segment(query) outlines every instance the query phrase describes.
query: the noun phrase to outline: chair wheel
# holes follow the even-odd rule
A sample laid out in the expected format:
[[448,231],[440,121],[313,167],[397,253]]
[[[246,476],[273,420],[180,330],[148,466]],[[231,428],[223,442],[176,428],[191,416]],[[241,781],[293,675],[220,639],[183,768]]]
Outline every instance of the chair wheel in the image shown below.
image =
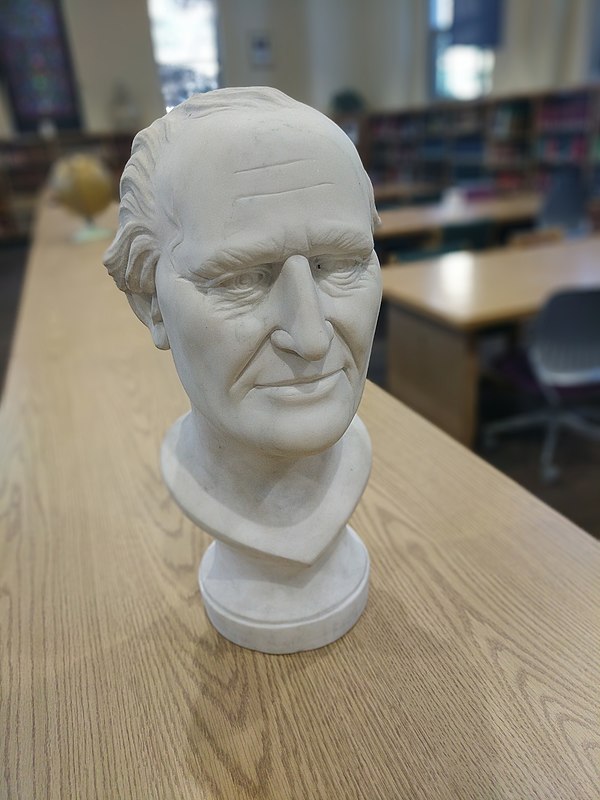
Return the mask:
[[494,434],[485,433],[483,436],[483,440],[482,442],[484,449],[488,450],[492,450],[498,447],[498,439]]
[[551,465],[549,466],[542,467],[541,473],[542,481],[547,484],[553,483],[557,481],[560,476],[561,472],[559,468],[555,466]]

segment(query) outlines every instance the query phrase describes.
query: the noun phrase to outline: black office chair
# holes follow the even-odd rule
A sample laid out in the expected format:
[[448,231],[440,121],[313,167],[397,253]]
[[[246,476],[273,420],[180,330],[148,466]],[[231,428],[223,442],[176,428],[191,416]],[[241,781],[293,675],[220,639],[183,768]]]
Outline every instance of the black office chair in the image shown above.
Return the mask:
[[524,430],[538,425],[546,429],[541,456],[541,478],[547,482],[555,480],[560,473],[553,461],[560,428],[567,428],[600,442],[600,407],[584,405],[585,401],[600,399],[600,288],[561,291],[548,300],[537,316],[531,328],[526,353],[530,374],[522,370],[523,382],[534,379],[546,404],[542,409],[489,424],[483,430],[483,445],[491,446],[501,434]]
[[550,182],[544,197],[538,220],[537,228],[562,228],[568,236],[578,233],[586,221],[588,198],[588,190],[580,166],[566,165],[556,169],[550,178]]

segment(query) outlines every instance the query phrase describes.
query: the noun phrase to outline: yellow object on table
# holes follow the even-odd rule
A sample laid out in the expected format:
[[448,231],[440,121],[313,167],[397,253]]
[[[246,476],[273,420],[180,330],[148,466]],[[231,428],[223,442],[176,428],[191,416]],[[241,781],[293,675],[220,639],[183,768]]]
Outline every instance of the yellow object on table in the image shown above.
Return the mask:
[[106,229],[101,229],[94,225],[93,219],[108,207],[115,198],[114,180],[104,164],[96,157],[85,154],[77,154],[60,159],[53,167],[49,183],[52,198],[61,205],[83,218],[87,226],[73,236],[78,242],[96,238],[106,238],[110,232]]

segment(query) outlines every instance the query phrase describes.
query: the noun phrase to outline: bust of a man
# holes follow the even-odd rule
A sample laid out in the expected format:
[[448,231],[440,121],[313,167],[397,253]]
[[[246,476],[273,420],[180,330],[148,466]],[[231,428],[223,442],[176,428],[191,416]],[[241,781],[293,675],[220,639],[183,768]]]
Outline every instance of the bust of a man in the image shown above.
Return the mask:
[[368,559],[363,543],[346,524],[366,485],[371,464],[369,436],[356,414],[363,388],[381,295],[379,264],[373,248],[373,227],[377,220],[370,181],[349,138],[327,117],[271,88],[223,89],[190,99],[137,135],[121,184],[120,228],[104,262],[160,349],[171,349],[176,369],[191,403],[191,410],[168,431],[162,448],[161,465],[166,484],[186,514],[217,539],[204,556],[199,582],[210,621],[227,637],[243,645],[270,652],[286,652],[320,646],[340,636],[357,620],[367,599]]

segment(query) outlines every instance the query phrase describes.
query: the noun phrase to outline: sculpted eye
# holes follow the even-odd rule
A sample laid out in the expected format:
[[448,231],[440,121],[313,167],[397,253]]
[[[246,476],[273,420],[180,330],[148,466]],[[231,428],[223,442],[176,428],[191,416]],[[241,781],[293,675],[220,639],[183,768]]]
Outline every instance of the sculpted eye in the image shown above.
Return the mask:
[[326,256],[316,257],[312,259],[312,266],[317,280],[324,280],[339,285],[347,285],[359,280],[367,268],[369,264],[371,256],[366,257],[360,256]]
[[268,282],[268,275],[266,271],[256,270],[242,272],[231,277],[225,282],[226,287],[238,290],[244,290],[251,289]]
[[270,286],[272,282],[272,270],[267,267],[256,267],[233,273],[228,273],[222,276],[218,281],[213,284],[213,287],[220,290],[225,294],[237,297],[241,299],[246,299],[259,294]]

